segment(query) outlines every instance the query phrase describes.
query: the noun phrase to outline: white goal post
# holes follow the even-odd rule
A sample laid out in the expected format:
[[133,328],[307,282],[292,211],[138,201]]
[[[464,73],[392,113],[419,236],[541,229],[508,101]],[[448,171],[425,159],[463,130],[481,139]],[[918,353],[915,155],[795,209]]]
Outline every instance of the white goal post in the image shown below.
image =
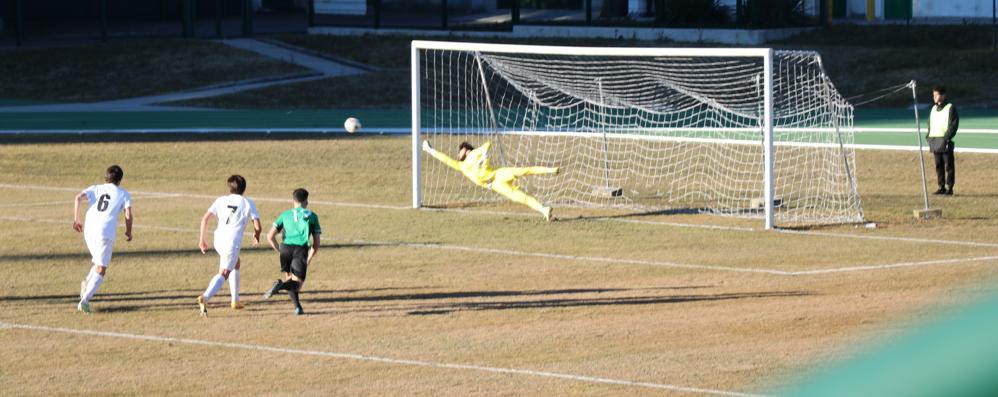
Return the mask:
[[839,94],[824,73],[819,54],[807,51],[775,51],[769,48],[632,48],[540,46],[423,41],[411,42],[412,101],[412,207],[460,205],[500,201],[499,197],[464,180],[460,174],[421,154],[421,141],[428,138],[438,150],[454,154],[458,143],[466,141],[474,145],[492,141],[490,160],[493,166],[555,166],[563,171],[557,176],[530,176],[520,183],[525,190],[554,206],[628,209],[682,213],[692,211],[739,217],[763,218],[765,227],[860,222],[863,217],[856,184],[851,105]]

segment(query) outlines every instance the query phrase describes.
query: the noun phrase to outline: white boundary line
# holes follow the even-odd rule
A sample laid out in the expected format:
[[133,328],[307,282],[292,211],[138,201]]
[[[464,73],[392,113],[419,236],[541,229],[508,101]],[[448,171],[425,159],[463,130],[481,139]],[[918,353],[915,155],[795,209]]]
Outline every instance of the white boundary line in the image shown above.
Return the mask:
[[811,231],[803,231],[783,229],[777,229],[778,233],[825,237],[858,239],[877,240],[904,242],[927,244],[954,245],[984,248],[998,248],[998,243],[977,242],[971,241],[949,240],[931,239],[912,237],[888,236],[852,235],[848,234]]
[[[998,243],[905,237],[893,236],[877,236],[782,229],[774,229],[780,233],[838,238],[869,240],[881,240],[927,244],[953,245],[986,248],[998,248]],[[689,224],[672,222],[598,217],[591,219],[598,221],[615,222],[664,226],[746,232],[755,232],[760,230],[748,227],[696,224]],[[343,202],[319,201],[309,201],[313,204],[336,206],[411,211],[412,207],[404,206]],[[507,212],[499,211],[455,209],[426,208],[422,211],[451,212],[461,212],[501,216],[521,216],[528,217],[534,214],[519,212]],[[57,191],[68,191],[77,192],[82,189],[38,185],[0,184],[0,189],[27,189]],[[132,192],[136,195],[213,199],[217,196],[199,194],[160,192]],[[265,198],[256,197],[252,200],[263,202],[288,202],[289,199]]]
[[[113,133],[136,134],[156,134],[179,133],[207,134],[246,133],[260,133],[277,135],[283,133],[317,133],[328,134],[333,133],[345,135],[346,133],[339,130],[307,128],[266,129],[248,128],[212,129],[182,129],[155,129],[87,130],[0,130],[0,135],[34,135],[41,134],[64,135],[80,135]],[[873,144],[844,144],[846,148],[866,150],[917,151],[918,146]],[[369,128],[359,134],[368,135],[406,135],[411,134],[411,129],[399,128],[389,128],[373,129]],[[671,138],[663,138],[659,140],[669,141],[714,143],[718,142],[733,144],[759,145],[761,143],[752,141],[702,140]],[[959,153],[971,153],[998,154],[998,148],[970,148],[958,146],[955,151]],[[838,148],[838,144],[802,144],[783,142],[777,142],[776,146],[813,147],[819,147]],[[993,135],[998,134],[998,130],[980,129],[974,129],[973,131],[961,130],[960,133]],[[856,128],[856,133],[871,132],[896,132],[879,130],[894,130],[887,128],[882,129],[872,128]],[[607,136],[611,138],[621,138],[618,136]],[[927,145],[922,151],[928,151]],[[579,135],[573,132],[572,136]],[[649,139],[647,136],[640,139]]]
[[[318,200],[310,200],[309,204],[315,204],[335,206],[377,209],[406,210],[411,210],[412,207],[376,204],[324,201]],[[218,196],[200,194],[173,192],[128,191],[135,197],[148,196],[152,198],[193,198],[214,199]],[[79,192],[84,189],[35,185],[7,184],[0,184],[0,189],[26,189],[56,191]],[[271,202],[290,203],[290,196],[286,198],[252,197],[250,198],[257,202]]]
[[677,392],[740,397],[754,397],[759,395],[729,391],[647,382],[643,382],[597,377],[554,372],[464,364],[446,363],[337,352],[296,349],[262,345],[149,335],[41,326],[35,325],[0,322],[0,328],[78,335],[82,335],[154,342],[161,342],[200,346],[234,349],[330,358],[440,369],[476,371],[507,375],[521,375],[581,382],[666,390]]
[[[587,256],[581,256],[551,253],[522,251],[447,244],[427,243],[399,241],[387,241],[348,239],[332,239],[336,241],[342,241],[350,243],[416,248],[473,252],[488,254],[499,254],[524,257],[535,257],[553,259],[611,264],[618,264],[639,265],[670,268],[695,269],[744,273],[756,273],[787,276],[794,273],[776,269],[731,267],[714,265],[691,264],[671,262]],[[52,219],[46,219],[23,217],[0,216],[0,221],[7,221],[67,225],[71,222]],[[191,229],[151,225],[135,224],[134,228],[186,233],[198,233],[196,229]]]
[[[758,231],[758,229],[747,227],[701,224],[690,224],[674,222],[653,221],[629,219],[606,217],[592,217],[586,219],[592,221],[643,224],[667,226],[686,228],[693,228],[719,230],[738,231]],[[420,209],[424,211],[441,212],[451,212],[500,216],[538,217],[537,213],[499,211],[489,210],[472,210],[457,208],[434,208],[426,207]]]
[[[876,133],[881,132],[894,133],[915,134],[918,132],[913,128],[888,128],[866,127],[854,127],[854,131],[858,133],[871,132]],[[970,128],[960,128],[958,131],[959,134],[975,134],[998,135],[998,129]]]
[[71,201],[63,200],[61,201],[54,201],[34,203],[18,204],[0,204],[0,208],[11,208],[32,207],[36,207],[58,205],[71,205],[72,203]]
[[[356,239],[332,239],[351,243],[429,249],[458,251],[526,257],[532,257],[609,264],[637,265],[668,268],[705,270],[726,272],[762,274],[780,276],[803,276],[890,269],[939,265],[951,265],[970,262],[981,262],[998,260],[998,256],[987,256],[897,263],[862,265],[800,271],[790,271],[767,268],[751,268],[732,266],[708,265],[646,260],[585,256],[539,252],[522,251],[446,244],[397,241],[362,240]],[[51,219],[40,219],[24,217],[14,217],[0,216],[0,221],[9,221],[54,224],[69,224],[69,222]],[[194,229],[138,224],[134,228],[186,233],[198,233]]]
[[[18,135],[33,134],[60,135],[83,135],[108,133],[131,134],[158,134],[181,133],[204,134],[247,133],[279,134],[286,133],[311,133],[344,135],[348,134],[341,128],[251,128],[233,127],[231,128],[176,128],[104,129],[55,129],[33,130],[0,130],[0,135],[9,134]],[[411,134],[411,128],[399,127],[365,127],[358,135],[406,135]],[[853,127],[853,131],[858,134],[871,133],[885,133],[914,134],[918,132],[913,128]],[[958,133],[965,134],[998,135],[998,129],[972,128],[961,128]],[[777,128],[778,132],[793,131],[829,131],[834,130],[829,128]],[[759,128],[736,128],[715,128],[709,130],[716,131],[759,131]],[[693,130],[690,128],[659,128],[643,130],[670,131],[668,130],[685,131]],[[422,133],[433,133],[438,131],[433,129],[423,129]]]
[[905,262],[890,264],[847,267],[793,272],[794,275],[813,275],[835,273],[852,272],[889,269],[909,267],[915,267],[939,265],[951,265],[969,262],[978,262],[998,260],[998,256],[986,256],[980,257],[950,259],[934,260],[918,262]]

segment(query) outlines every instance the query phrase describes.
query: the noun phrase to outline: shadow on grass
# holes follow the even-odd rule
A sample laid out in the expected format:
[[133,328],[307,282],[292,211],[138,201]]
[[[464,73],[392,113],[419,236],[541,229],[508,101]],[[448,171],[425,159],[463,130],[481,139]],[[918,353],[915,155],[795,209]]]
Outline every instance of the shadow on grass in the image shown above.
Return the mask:
[[[594,297],[518,300],[443,302],[438,304],[392,305],[383,305],[350,309],[309,311],[313,314],[343,314],[371,312],[403,313],[407,315],[439,315],[462,311],[508,310],[521,309],[566,308],[602,306],[668,304],[707,301],[810,296],[813,292],[799,291],[777,291],[771,292],[728,293],[714,294],[607,297]],[[676,287],[637,289],[569,289],[522,291],[478,291],[388,295],[356,297],[315,297],[303,292],[302,299],[304,303],[333,303],[432,300],[480,298],[539,297],[567,294],[595,294],[621,292],[710,288],[712,286],[682,286]]]
[[[403,290],[431,289],[436,287],[413,287],[302,291],[302,301],[306,307],[306,312],[312,315],[351,314],[373,313],[392,316],[401,315],[444,315],[461,311],[477,311],[614,306],[652,305],[731,300],[797,297],[815,295],[811,291],[776,291],[705,294],[672,294],[652,295],[647,292],[688,290],[714,288],[708,285],[649,288],[588,288],[512,291],[464,291],[421,293],[409,293],[351,296],[351,294]],[[98,294],[93,301],[98,312],[111,313],[168,310],[196,310],[194,299],[202,290],[186,289]],[[287,315],[286,310],[275,311],[271,308],[285,309],[289,302],[287,297],[276,297],[269,300],[256,299],[258,292],[242,294],[252,316]],[[80,298],[75,294],[62,295],[0,296],[0,302],[15,302],[34,301],[72,306]],[[228,310],[228,294],[223,293],[216,297],[209,310]],[[602,294],[629,293],[646,292],[639,296],[602,297]],[[560,295],[584,295],[586,296],[557,298]],[[362,305],[348,305],[355,302]]]
[[793,297],[812,295],[812,293],[796,291],[789,292],[763,292],[696,295],[662,296],[647,296],[593,299],[589,298],[573,299],[559,299],[528,301],[472,302],[458,303],[424,307],[406,313],[410,315],[425,315],[446,314],[457,311],[509,310],[514,309],[563,308],[600,306],[637,305],[666,304],[758,298]]
[[685,215],[692,215],[709,214],[710,210],[706,208],[673,208],[669,209],[640,212],[632,212],[610,215],[581,215],[569,218],[559,218],[558,221],[589,220],[612,219],[631,218],[637,218],[649,216],[662,216]]
[[[102,293],[98,292],[93,301],[127,301],[160,300],[186,299],[196,295],[203,290],[159,290],[157,291],[125,292],[119,293]],[[79,294],[66,294],[64,295],[20,295],[0,296],[0,302],[37,301],[48,301],[54,303],[70,302],[74,303],[80,301]]]
[[[573,294],[598,294],[602,293],[659,290],[668,290],[691,289],[708,288],[712,286],[683,286],[679,287],[669,287],[638,289],[621,289],[617,288],[601,289],[566,289],[544,290],[510,291],[469,291],[425,293],[365,296],[321,297],[310,297],[307,301],[324,303],[353,302],[411,301],[449,299],[534,296]],[[324,291],[305,291],[301,292],[304,300],[307,294],[319,294],[326,295]],[[342,291],[330,291],[334,294]]]
[[[112,258],[112,263],[123,258],[133,258],[140,259],[152,257],[178,257],[182,256],[194,258],[198,261],[207,260],[217,261],[217,255],[211,247],[205,254],[201,254],[200,250],[196,248],[190,249],[172,249],[129,251],[114,251]],[[55,260],[78,261],[84,263],[89,262],[90,256],[84,248],[79,251],[73,252],[18,254],[0,256],[0,262],[9,261],[24,261]],[[402,246],[402,243],[337,243],[323,245],[327,249],[372,248]],[[263,244],[255,247],[247,246],[241,247],[241,252],[250,252],[273,251],[270,247]],[[279,264],[276,251],[273,262],[275,267]],[[123,242],[117,242],[115,246],[122,246]]]

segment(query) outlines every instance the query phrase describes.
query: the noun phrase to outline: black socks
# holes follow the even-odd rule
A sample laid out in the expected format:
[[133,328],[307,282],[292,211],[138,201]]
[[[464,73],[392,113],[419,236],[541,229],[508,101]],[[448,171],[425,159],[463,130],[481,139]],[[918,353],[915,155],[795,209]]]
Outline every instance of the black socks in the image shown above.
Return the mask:
[[301,307],[299,299],[299,295],[300,283],[294,280],[289,280],[284,282],[281,288],[287,290],[289,296],[296,309]]

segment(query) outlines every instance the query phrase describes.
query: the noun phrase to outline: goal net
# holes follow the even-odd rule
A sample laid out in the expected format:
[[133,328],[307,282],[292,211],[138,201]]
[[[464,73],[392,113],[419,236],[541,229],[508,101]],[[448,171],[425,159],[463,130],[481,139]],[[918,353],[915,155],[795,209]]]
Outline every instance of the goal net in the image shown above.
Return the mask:
[[852,107],[837,91],[824,72],[816,52],[761,49],[620,48],[559,47],[414,41],[412,45],[413,206],[460,206],[502,201],[500,195],[470,183],[460,174],[419,151],[422,139],[454,157],[461,141],[477,146],[491,141],[489,158],[492,166],[559,166],[560,174],[528,176],[519,180],[520,187],[549,205],[561,207],[616,208],[638,211],[682,211],[764,219],[767,227],[859,222],[864,218],[856,186]]

